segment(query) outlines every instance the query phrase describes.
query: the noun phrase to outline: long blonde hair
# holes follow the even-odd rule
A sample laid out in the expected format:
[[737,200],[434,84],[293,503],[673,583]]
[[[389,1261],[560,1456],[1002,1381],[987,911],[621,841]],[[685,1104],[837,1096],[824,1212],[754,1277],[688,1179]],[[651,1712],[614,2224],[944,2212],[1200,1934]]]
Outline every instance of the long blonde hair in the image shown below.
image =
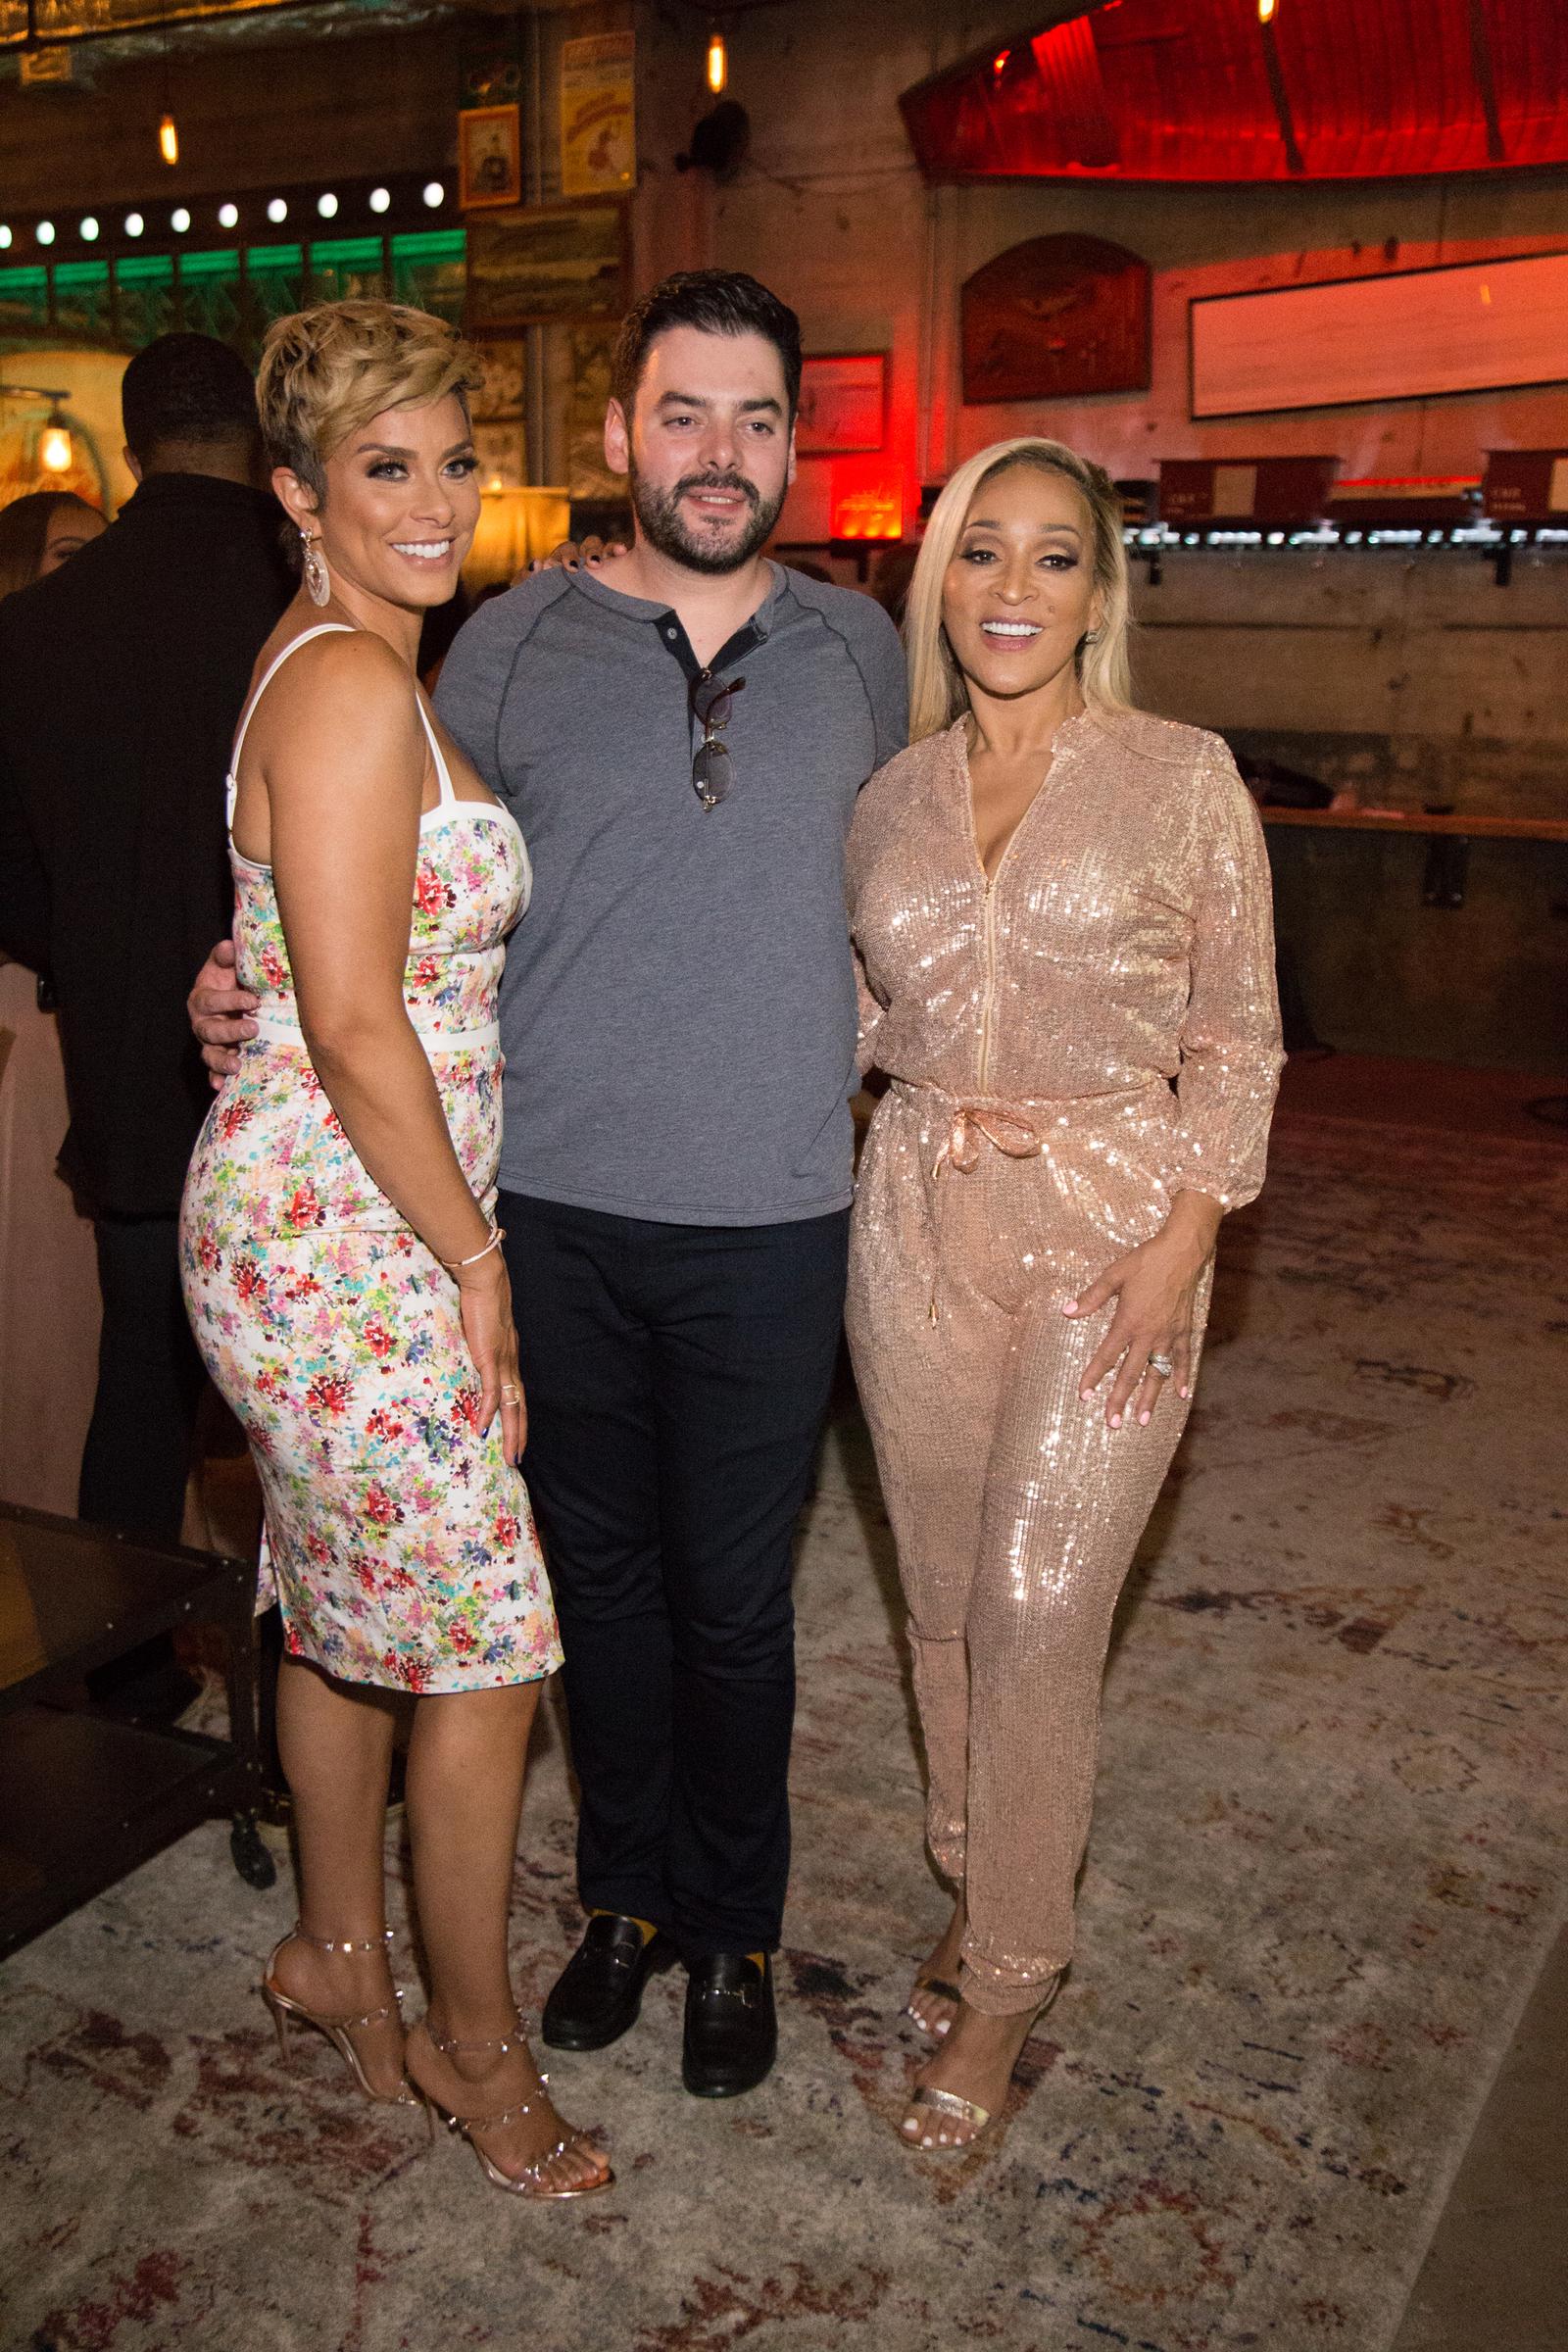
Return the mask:
[[943,585],[975,495],[983,483],[1014,465],[1026,465],[1063,476],[1082,496],[1092,520],[1094,583],[1102,606],[1098,628],[1079,645],[1076,658],[1078,680],[1087,707],[1118,711],[1132,707],[1127,641],[1130,622],[1130,594],[1120,500],[1106,471],[1055,440],[1023,435],[992,444],[959,466],[944,487],[931,516],[911,579],[904,632],[910,676],[909,741],[913,743],[952,724],[968,707],[968,691],[948,644],[942,621]]

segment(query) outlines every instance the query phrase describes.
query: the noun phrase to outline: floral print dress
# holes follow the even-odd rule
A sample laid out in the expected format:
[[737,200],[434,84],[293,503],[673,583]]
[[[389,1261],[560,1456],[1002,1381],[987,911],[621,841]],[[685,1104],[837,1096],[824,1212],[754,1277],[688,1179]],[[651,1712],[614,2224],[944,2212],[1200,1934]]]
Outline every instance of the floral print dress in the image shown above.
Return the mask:
[[[261,1476],[266,1513],[259,1606],[281,1603],[287,1649],[344,1680],[415,1691],[451,1692],[542,1678],[561,1663],[556,1622],[523,1481],[502,1454],[499,1415],[482,1437],[477,1426],[480,1390],[461,1328],[458,1288],[361,1164],[317,1077],[300,1028],[271,870],[243,858],[230,842],[239,984],[259,996],[258,1031],[215,1100],[196,1146],[181,1204],[181,1269],[187,1308],[212,1378],[244,1426]],[[502,1069],[496,1005],[506,934],[525,905],[531,877],[521,833],[503,808],[459,801],[421,701],[442,797],[421,822],[404,999],[432,1066],[459,1159],[475,1196],[493,1215],[499,1157]],[[296,637],[263,678],[250,710],[284,658],[333,623]]]

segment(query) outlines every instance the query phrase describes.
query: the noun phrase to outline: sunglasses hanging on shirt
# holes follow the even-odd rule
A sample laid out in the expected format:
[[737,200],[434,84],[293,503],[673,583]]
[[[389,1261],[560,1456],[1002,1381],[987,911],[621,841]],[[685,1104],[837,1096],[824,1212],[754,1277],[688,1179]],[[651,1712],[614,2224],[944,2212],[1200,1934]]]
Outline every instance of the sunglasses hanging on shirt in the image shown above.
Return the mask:
[[746,686],[744,677],[724,681],[705,676],[690,681],[689,698],[692,718],[703,728],[703,740],[693,756],[692,783],[705,809],[711,809],[727,797],[732,783],[732,759],[720,737],[730,718],[733,696]]

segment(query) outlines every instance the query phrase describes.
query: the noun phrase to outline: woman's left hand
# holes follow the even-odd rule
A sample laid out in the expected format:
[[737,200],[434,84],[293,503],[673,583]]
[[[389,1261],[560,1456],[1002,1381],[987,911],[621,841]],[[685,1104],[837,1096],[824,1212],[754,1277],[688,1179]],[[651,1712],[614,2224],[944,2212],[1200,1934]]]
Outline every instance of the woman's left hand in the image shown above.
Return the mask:
[[1119,1428],[1130,1404],[1140,1425],[1147,1425],[1167,1381],[1150,1366],[1152,1355],[1169,1357],[1178,1394],[1187,1399],[1193,1389],[1193,1313],[1199,1283],[1212,1253],[1223,1209],[1218,1201],[1197,1192],[1178,1194],[1160,1234],[1113,1262],[1062,1311],[1069,1316],[1089,1315],[1115,1298],[1118,1304],[1110,1328],[1085,1372],[1079,1395],[1088,1403],[1108,1373],[1118,1366],[1104,1412],[1109,1427]]

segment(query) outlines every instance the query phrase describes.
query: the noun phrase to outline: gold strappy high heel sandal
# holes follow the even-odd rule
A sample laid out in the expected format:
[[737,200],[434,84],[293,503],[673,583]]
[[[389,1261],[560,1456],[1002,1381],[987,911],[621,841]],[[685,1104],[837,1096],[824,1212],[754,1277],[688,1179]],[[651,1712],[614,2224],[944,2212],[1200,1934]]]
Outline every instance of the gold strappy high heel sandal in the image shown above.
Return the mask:
[[369,2082],[350,2035],[354,2029],[371,2026],[401,2013],[402,1991],[394,1985],[393,2001],[364,2014],[344,2017],[319,2015],[284,1992],[275,1981],[274,1972],[278,1955],[289,1941],[301,1940],[325,1953],[344,1956],[369,1953],[380,1947],[390,1950],[394,1933],[389,1927],[378,1939],[322,1938],[309,1935],[299,1923],[276,1944],[269,1960],[261,1990],[273,2021],[282,2061],[288,2061],[287,2027],[292,2019],[320,2031],[345,2059],[362,2093],[373,2103],[412,2106],[419,2103],[405,2079],[394,2092],[379,2091]]
[[[956,2093],[933,2085],[920,2085],[910,2094],[907,2107],[950,2119],[969,2127],[970,2138],[960,2141],[934,2141],[929,2147],[900,2127],[898,2134],[903,2144],[921,2154],[956,2154],[973,2147],[995,2119],[990,2110]],[[1036,2026],[1060,1991],[1065,1970],[1056,1975],[1047,1994],[1033,2013],[1013,2073]]]
[[[461,2115],[434,2097],[414,2076],[415,2085],[425,2106],[432,2142],[438,2116],[451,2131],[466,2138],[491,2181],[506,2192],[530,2199],[563,2201],[594,2194],[612,2185],[615,2176],[603,2156],[582,2133],[567,2128],[553,2145],[514,2175],[504,2170],[478,2145],[474,2132],[500,2127],[538,2111],[536,2102],[520,2101],[488,2115]],[[545,2175],[551,2163],[566,2152],[592,2152],[604,2166],[603,2177],[577,2186],[558,2187],[546,2184]],[[435,2033],[426,2019],[422,2029],[433,2047],[446,2056],[468,2055],[491,2049],[504,2056],[516,2046],[527,2046],[520,2030],[516,2038],[464,2041]],[[548,2076],[540,2074],[541,2086],[548,2086]]]

